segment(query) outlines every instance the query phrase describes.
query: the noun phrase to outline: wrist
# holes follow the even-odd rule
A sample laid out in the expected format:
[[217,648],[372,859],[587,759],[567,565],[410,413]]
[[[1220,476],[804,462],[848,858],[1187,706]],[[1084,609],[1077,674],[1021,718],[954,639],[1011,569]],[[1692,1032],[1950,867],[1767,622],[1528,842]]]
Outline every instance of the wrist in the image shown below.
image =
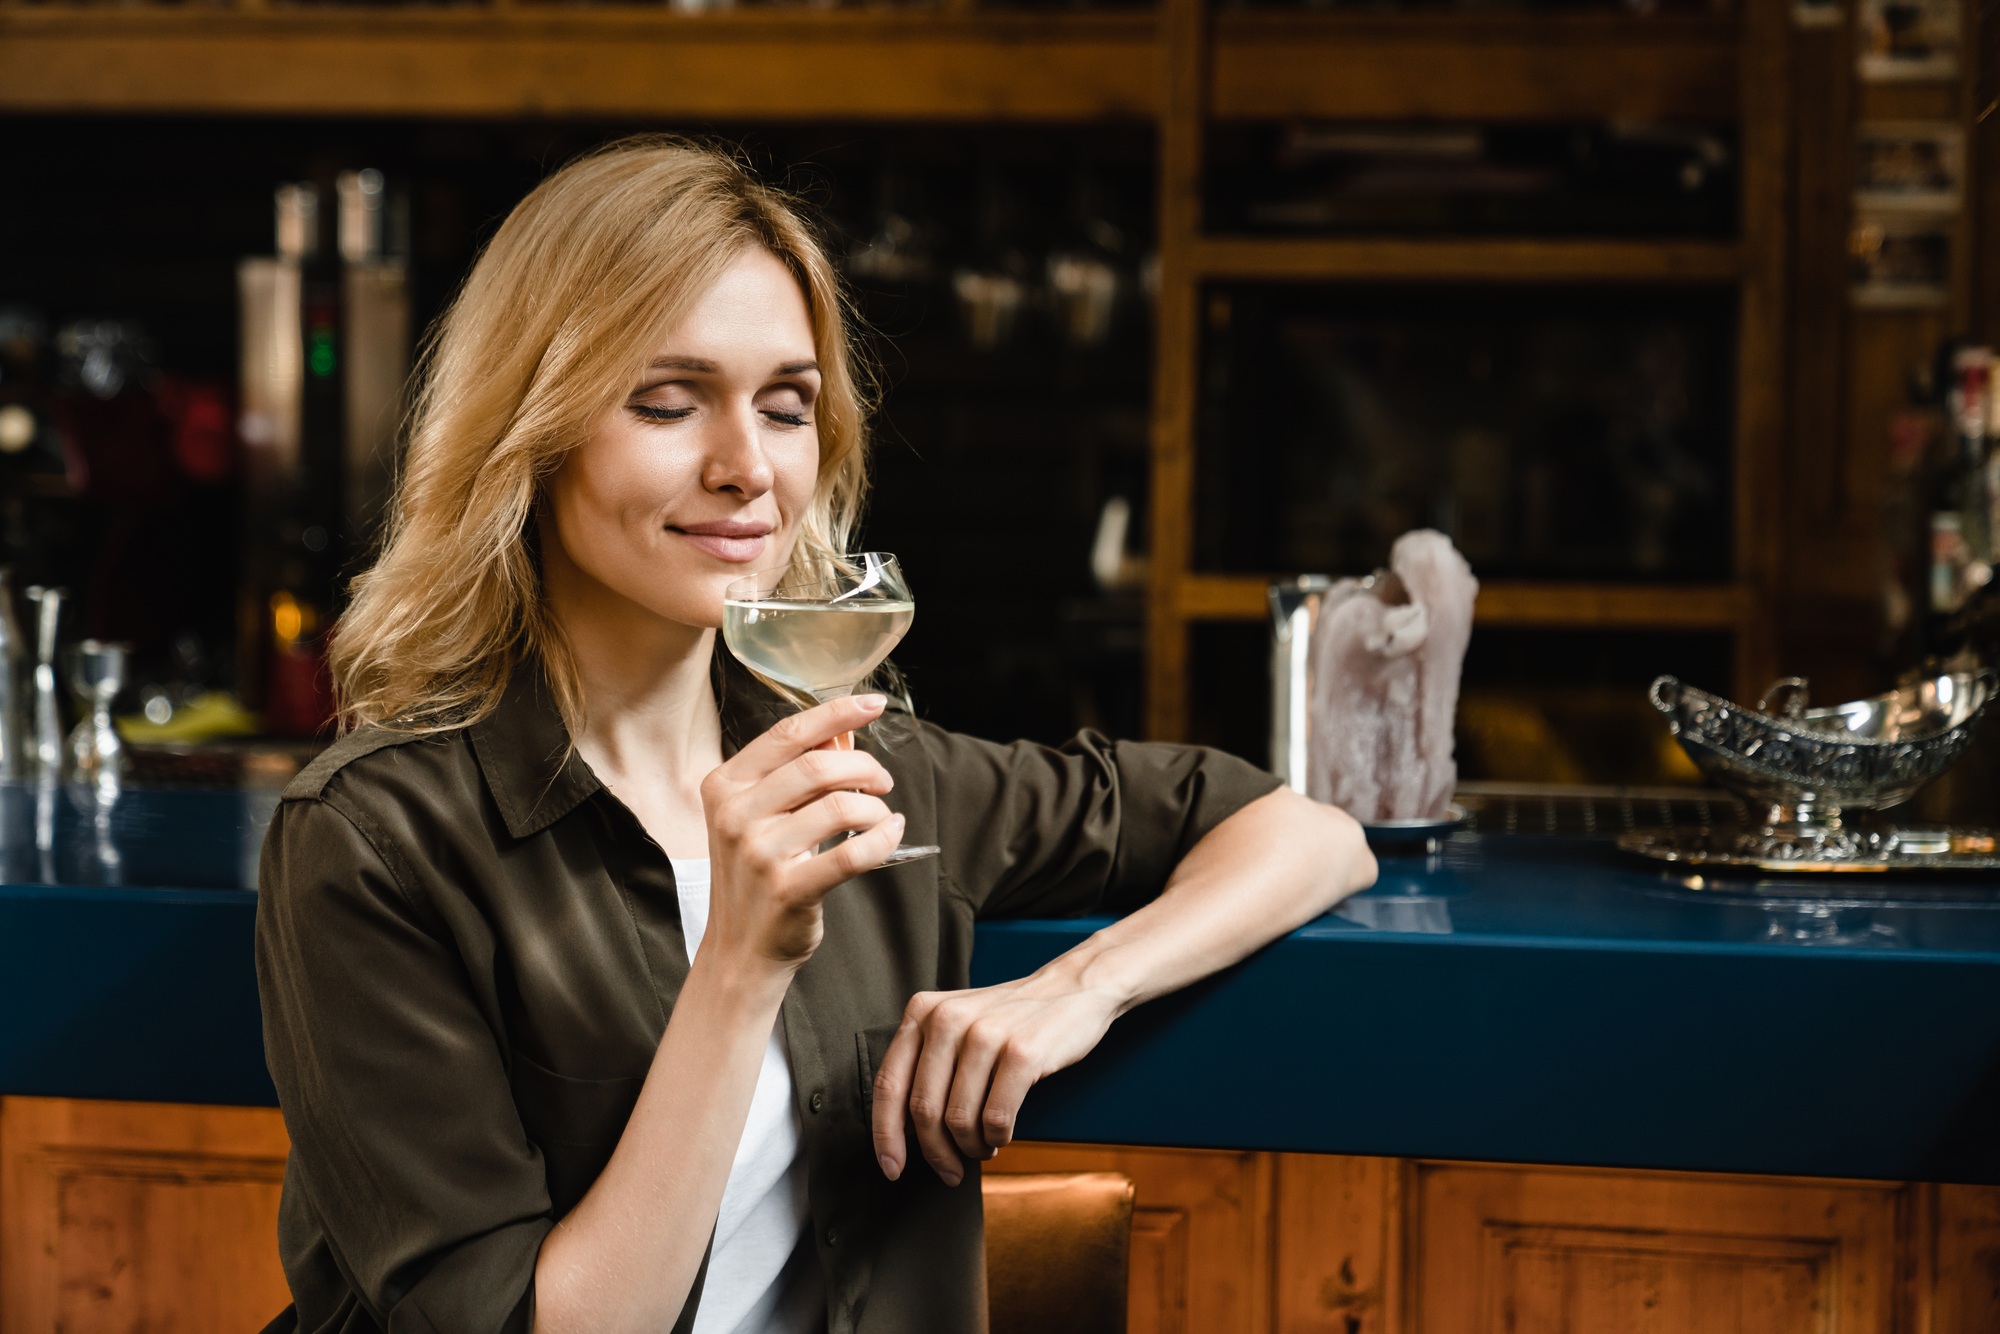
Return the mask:
[[1130,953],[1098,933],[1042,967],[1031,978],[1070,992],[1087,991],[1102,997],[1111,1009],[1113,1018],[1120,1017],[1147,998],[1142,979],[1137,976]]
[[674,1009],[679,1010],[691,1000],[727,1021],[733,1018],[753,1025],[772,1021],[790,986],[795,967],[755,956],[741,959],[728,957],[723,951],[697,951]]

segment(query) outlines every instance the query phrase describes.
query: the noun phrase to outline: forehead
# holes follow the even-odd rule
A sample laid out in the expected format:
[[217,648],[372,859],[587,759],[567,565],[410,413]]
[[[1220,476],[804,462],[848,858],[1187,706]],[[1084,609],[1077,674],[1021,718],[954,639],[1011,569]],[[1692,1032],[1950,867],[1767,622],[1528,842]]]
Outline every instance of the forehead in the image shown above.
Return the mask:
[[782,362],[814,359],[814,338],[809,309],[798,281],[784,262],[763,246],[746,246],[655,343],[655,356],[665,359],[699,359],[719,362],[772,359]]

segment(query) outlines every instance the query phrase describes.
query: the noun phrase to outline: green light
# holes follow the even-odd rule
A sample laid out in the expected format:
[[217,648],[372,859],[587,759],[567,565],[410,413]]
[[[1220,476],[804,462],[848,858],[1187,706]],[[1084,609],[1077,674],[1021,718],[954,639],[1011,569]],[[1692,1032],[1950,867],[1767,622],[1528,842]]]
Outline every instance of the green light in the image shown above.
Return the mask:
[[327,327],[316,327],[311,331],[308,364],[314,376],[322,378],[330,377],[336,369],[336,357],[334,331]]

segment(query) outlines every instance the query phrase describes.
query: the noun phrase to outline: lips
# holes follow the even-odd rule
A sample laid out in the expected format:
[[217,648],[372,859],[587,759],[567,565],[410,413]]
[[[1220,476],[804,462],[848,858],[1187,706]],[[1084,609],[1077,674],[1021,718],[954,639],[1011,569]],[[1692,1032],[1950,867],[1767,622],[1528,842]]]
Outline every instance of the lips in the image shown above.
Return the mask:
[[669,526],[668,531],[677,534],[698,550],[716,559],[731,563],[746,563],[758,559],[765,551],[773,525],[764,522],[746,521],[717,521],[708,523]]

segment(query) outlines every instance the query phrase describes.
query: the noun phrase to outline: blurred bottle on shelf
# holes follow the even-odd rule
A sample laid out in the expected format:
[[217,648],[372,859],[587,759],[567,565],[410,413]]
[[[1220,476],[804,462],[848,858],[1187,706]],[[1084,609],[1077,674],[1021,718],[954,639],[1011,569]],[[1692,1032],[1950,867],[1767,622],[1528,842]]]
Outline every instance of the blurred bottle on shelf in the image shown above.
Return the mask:
[[271,595],[267,605],[270,649],[266,677],[264,720],[268,732],[288,736],[311,736],[319,733],[333,715],[334,701],[325,661],[324,621],[315,607],[282,590]]
[[334,246],[326,247],[319,189],[308,182],[280,185],[275,194],[276,255],[246,258],[239,265],[242,433],[246,448],[244,578],[240,670],[250,698],[261,700],[272,731],[309,736],[331,720],[330,700],[316,682],[323,673],[321,626],[330,622],[338,597],[338,577],[373,540],[389,497],[403,389],[410,361],[411,311],[407,264],[400,254],[396,209],[379,170],[344,171],[334,180]]
[[1971,594],[1991,583],[2000,535],[2000,460],[1992,449],[1996,407],[1993,385],[1993,351],[1983,346],[1967,346],[1954,349],[1949,356],[1945,407],[1950,455],[1942,474],[1930,520],[1929,608],[1935,619],[1958,612]]
[[396,436],[411,353],[412,314],[407,262],[391,248],[392,208],[381,171],[370,169],[341,173],[336,182],[339,204],[338,240],[343,267],[345,338],[343,477],[344,524],[348,542],[360,550],[373,540],[388,502],[394,473]]
[[14,608],[12,569],[0,566],[0,781],[14,781],[22,777],[26,727],[25,686],[27,655],[22,628]]

